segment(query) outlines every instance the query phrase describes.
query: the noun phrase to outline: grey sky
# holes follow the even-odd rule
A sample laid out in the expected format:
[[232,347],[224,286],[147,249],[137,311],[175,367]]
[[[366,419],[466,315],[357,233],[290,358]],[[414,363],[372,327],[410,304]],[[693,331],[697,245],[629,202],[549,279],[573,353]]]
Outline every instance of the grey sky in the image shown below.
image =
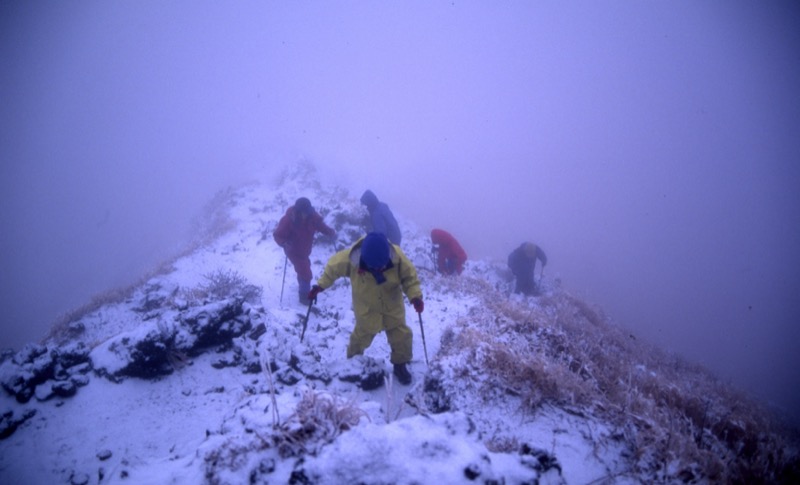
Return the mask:
[[546,273],[603,308],[615,320],[641,336],[707,364],[724,377],[800,408],[800,358],[795,350],[800,318],[800,215],[800,16],[793,2],[684,1],[516,2],[78,2],[4,2],[0,18],[0,208],[4,347],[37,339],[57,315],[85,302],[90,295],[129,282],[176,249],[187,236],[189,220],[217,189],[301,156],[315,161],[326,175],[355,189],[370,188],[396,211],[425,228],[439,226],[455,234],[471,256],[501,259],[524,239],[539,243],[551,258]]

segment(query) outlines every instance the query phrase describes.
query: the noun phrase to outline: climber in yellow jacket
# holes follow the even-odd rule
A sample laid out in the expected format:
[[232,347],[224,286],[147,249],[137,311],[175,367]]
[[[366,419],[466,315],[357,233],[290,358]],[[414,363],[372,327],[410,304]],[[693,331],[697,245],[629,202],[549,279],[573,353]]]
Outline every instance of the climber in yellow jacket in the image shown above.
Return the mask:
[[351,281],[353,305],[356,323],[350,337],[347,349],[347,358],[362,354],[379,332],[385,331],[391,350],[391,361],[399,383],[406,385],[412,381],[406,365],[412,359],[412,332],[405,321],[405,310],[403,294],[407,296],[417,312],[421,313],[424,308],[420,284],[415,267],[403,252],[399,246],[390,243],[384,234],[373,232],[358,241],[351,247],[338,252],[329,259],[322,275],[309,292],[309,301],[315,301],[319,293],[333,285],[339,277],[349,277]]

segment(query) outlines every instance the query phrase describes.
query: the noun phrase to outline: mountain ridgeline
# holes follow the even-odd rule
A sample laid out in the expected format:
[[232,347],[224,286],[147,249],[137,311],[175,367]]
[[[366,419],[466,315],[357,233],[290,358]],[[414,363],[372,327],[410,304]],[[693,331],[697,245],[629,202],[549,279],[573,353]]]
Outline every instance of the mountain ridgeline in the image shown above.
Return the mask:
[[[425,299],[425,312],[419,317],[411,309],[406,317],[415,330],[412,386],[400,387],[386,370],[388,348],[381,334],[364,356],[345,360],[345,345],[353,322],[348,283],[341,282],[320,295],[309,315],[297,301],[297,285],[271,235],[283,211],[299,196],[307,196],[338,236],[333,240],[318,239],[311,257],[316,277],[332,253],[347,247],[366,233],[366,214],[357,197],[341,187],[323,186],[312,164],[302,163],[286,168],[278,180],[222,191],[211,201],[197,226],[197,240],[134,286],[100,295],[53,326],[43,342],[3,353],[0,375],[7,405],[0,421],[0,437],[6,442],[36,438],[37,420],[74,410],[56,403],[77,399],[99,380],[123,386],[132,380],[156,386],[187,377],[193,368],[208,366],[205,376],[242,375],[242,386],[234,389],[222,379],[206,393],[232,399],[215,424],[206,425],[205,437],[186,452],[186,467],[195,468],[206,483],[347,483],[349,467],[362,483],[385,483],[386,475],[370,475],[367,466],[347,454],[346,435],[363,429],[365,418],[380,432],[406,419],[410,428],[446,429],[453,439],[473,443],[486,458],[478,463],[467,462],[458,473],[463,481],[479,483],[563,483],[580,474],[559,444],[573,439],[586,445],[586,456],[601,473],[593,483],[798,483],[797,436],[764,406],[697,365],[663,351],[611,323],[600,309],[574,296],[558,282],[544,277],[539,296],[513,295],[513,278],[504,261],[468,261],[462,275],[446,277],[433,272],[428,234],[400,215],[404,251],[417,268]],[[78,460],[69,470],[70,480],[100,483],[109,470]],[[325,478],[322,457],[340,452],[337,479]],[[120,460],[115,476],[136,478],[130,461]],[[301,323],[308,314],[307,335],[300,343]],[[395,483],[415,483],[399,471]],[[164,457],[152,456],[152,467],[161,466]],[[191,400],[196,391],[184,391],[182,399]],[[433,466],[421,460],[407,466]]]

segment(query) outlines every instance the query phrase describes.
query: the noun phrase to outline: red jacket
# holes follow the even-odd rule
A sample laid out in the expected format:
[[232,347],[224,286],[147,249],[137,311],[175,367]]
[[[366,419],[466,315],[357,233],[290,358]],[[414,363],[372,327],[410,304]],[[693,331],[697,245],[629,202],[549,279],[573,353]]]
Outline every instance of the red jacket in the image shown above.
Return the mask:
[[437,266],[438,271],[444,274],[451,274],[455,273],[460,274],[463,270],[463,266],[467,259],[467,255],[456,239],[449,233],[440,229],[433,229],[431,232],[431,239],[433,244],[438,245]]
[[295,212],[294,206],[290,206],[287,210],[285,214],[280,220],[274,232],[273,236],[278,245],[284,248],[285,252],[288,256],[308,257],[312,249],[313,238],[316,232],[320,232],[327,235],[331,236],[335,235],[335,231],[325,224],[321,216],[315,211],[302,220]]

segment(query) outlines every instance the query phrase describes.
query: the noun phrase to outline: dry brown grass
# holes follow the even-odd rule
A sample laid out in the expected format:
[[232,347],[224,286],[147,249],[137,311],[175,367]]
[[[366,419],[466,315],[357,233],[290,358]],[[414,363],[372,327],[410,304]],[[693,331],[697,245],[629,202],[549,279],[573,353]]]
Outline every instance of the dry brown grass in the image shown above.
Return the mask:
[[202,275],[206,282],[195,287],[182,290],[183,296],[193,304],[202,304],[209,301],[214,301],[234,297],[240,298],[251,303],[259,303],[261,298],[262,288],[258,286],[251,284],[242,276],[237,271],[222,269],[218,269],[211,273]]
[[[623,438],[632,449],[632,470],[666,478],[667,465],[677,463],[683,479],[692,476],[725,483],[779,483],[797,468],[796,443],[772,415],[745,394],[722,382],[700,366],[686,362],[634,337],[611,323],[601,311],[566,293],[557,291],[537,299],[538,305],[528,305],[504,298],[488,285],[468,280],[451,282],[455,291],[469,291],[484,296],[483,304],[475,308],[443,336],[440,356],[459,355],[465,358],[466,366],[456,378],[463,379],[464,391],[475,392],[489,402],[501,392],[520,396],[524,412],[532,412],[546,403],[568,408],[576,405],[616,427],[615,435]],[[488,377],[482,380],[474,376],[482,374]]]
[[[253,426],[241,435],[230,438],[204,456],[206,481],[211,484],[218,485],[236,482],[241,478],[241,470],[250,467],[249,479],[251,483],[273,483],[266,478],[274,471],[277,459],[301,458],[307,455],[314,456],[325,446],[335,440],[338,436],[356,426],[363,417],[369,419],[367,414],[356,405],[355,400],[345,400],[336,395],[309,389],[305,391],[296,406],[295,412],[282,423],[266,428],[262,426]],[[268,357],[261,362],[268,365]],[[276,402],[272,398],[272,406],[277,406]]]
[[356,405],[354,400],[345,401],[336,395],[310,390],[303,394],[302,398],[298,403],[295,412],[273,432],[271,442],[282,457],[301,456],[308,454],[315,455],[321,447],[331,442],[342,433],[357,425],[361,419],[365,417],[369,419],[367,414]]

